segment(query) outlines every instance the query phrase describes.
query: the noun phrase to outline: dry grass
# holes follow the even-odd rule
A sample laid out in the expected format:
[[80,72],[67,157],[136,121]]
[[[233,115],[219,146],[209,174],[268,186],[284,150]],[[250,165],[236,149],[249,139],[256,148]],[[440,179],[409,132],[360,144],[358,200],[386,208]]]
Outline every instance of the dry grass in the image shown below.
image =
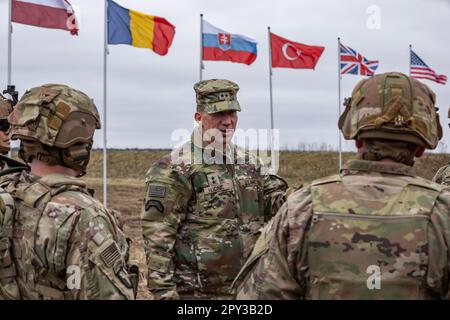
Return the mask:
[[[125,151],[112,151],[108,152],[109,168],[109,185],[108,189],[109,207],[119,210],[122,214],[126,222],[125,232],[133,241],[130,258],[138,262],[141,272],[138,299],[153,299],[146,289],[146,271],[145,258],[139,218],[143,200],[144,186],[144,176],[151,164],[169,151],[155,151],[145,150],[141,151],[127,150]],[[281,152],[279,174],[287,180],[290,185],[308,184],[314,179],[337,173],[338,169],[338,154],[334,152]],[[102,151],[94,151],[88,169],[89,174],[85,177],[88,185],[96,190],[96,195],[99,199],[103,199],[102,180]],[[442,154],[430,154],[418,160],[415,166],[418,174],[426,178],[431,179],[438,168],[446,164],[449,159],[448,155]],[[343,155],[344,162],[354,156],[351,152]]]

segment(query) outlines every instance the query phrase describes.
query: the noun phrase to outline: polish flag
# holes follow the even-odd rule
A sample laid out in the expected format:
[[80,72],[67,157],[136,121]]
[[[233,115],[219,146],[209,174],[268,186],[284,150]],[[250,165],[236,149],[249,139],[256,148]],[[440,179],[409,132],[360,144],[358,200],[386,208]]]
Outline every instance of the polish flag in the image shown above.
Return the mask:
[[77,22],[75,13],[69,1],[65,0],[13,0],[12,13],[12,21],[18,23],[46,28],[61,29],[70,31],[73,36],[78,34]]

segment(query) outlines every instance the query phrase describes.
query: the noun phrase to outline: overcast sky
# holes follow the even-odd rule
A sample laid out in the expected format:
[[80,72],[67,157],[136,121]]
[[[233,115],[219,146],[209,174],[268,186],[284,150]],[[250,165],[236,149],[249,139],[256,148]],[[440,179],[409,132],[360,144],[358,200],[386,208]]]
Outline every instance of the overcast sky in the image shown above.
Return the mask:
[[[162,57],[149,50],[125,45],[109,46],[108,71],[108,146],[124,148],[165,148],[173,146],[171,136],[174,129],[192,130],[195,105],[193,86],[199,79],[199,13],[212,24],[227,31],[250,36],[258,41],[258,57],[252,65],[207,61],[205,65],[204,78],[225,78],[237,82],[241,89],[237,95],[242,107],[238,127],[244,129],[263,129],[270,126],[267,26],[271,26],[272,32],[297,42],[324,46],[325,50],[315,70],[273,69],[274,113],[275,127],[280,129],[280,146],[294,148],[301,144],[328,144],[334,147],[338,145],[337,118],[338,114],[337,37],[346,45],[361,52],[366,58],[380,62],[377,72],[397,71],[409,73],[409,43],[424,61],[438,72],[450,76],[450,0],[339,0],[278,0],[226,1],[202,0],[116,0],[120,5],[145,13],[164,17],[176,26],[176,34],[168,54]],[[80,25],[79,37],[74,37],[65,31],[39,28],[13,23],[13,82],[22,94],[28,88],[49,82],[67,84],[83,91],[93,98],[102,116],[104,0],[69,0],[76,9]],[[446,115],[450,102],[449,84],[444,86],[425,80],[436,93],[445,135],[443,142],[436,150],[448,151],[450,132]],[[6,86],[7,40],[7,0],[0,0],[0,82],[2,87]],[[347,97],[361,76],[344,75],[342,81],[342,97]],[[102,131],[95,134],[95,147],[102,147]],[[379,11],[379,29],[374,19],[373,8]],[[343,144],[345,150],[354,150],[352,141]]]

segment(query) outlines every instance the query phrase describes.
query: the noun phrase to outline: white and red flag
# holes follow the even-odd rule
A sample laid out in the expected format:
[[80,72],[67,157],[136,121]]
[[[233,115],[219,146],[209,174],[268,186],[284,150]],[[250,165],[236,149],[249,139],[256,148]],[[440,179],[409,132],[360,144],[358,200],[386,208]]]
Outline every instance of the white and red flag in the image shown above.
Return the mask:
[[66,0],[12,0],[12,22],[13,22],[40,27],[66,30],[70,31],[72,35],[78,35],[78,30],[76,16],[71,4]]

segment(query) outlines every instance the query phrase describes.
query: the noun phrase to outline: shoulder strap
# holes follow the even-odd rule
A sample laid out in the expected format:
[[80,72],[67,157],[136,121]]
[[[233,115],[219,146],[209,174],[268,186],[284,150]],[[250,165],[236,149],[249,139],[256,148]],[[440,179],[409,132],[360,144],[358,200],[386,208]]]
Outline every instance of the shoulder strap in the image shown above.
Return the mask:
[[[25,203],[27,205],[31,207],[38,207],[43,210],[51,199],[53,197],[65,191],[74,190],[89,194],[84,181],[68,176],[57,174],[52,174],[43,177],[28,186],[28,187],[18,194],[18,197],[22,199]],[[37,203],[40,199],[44,199],[46,197],[44,202]]]
[[9,166],[7,167],[14,168],[28,168],[29,170],[29,166],[28,166],[24,163],[10,158],[4,155],[0,154],[0,160],[4,162]]

